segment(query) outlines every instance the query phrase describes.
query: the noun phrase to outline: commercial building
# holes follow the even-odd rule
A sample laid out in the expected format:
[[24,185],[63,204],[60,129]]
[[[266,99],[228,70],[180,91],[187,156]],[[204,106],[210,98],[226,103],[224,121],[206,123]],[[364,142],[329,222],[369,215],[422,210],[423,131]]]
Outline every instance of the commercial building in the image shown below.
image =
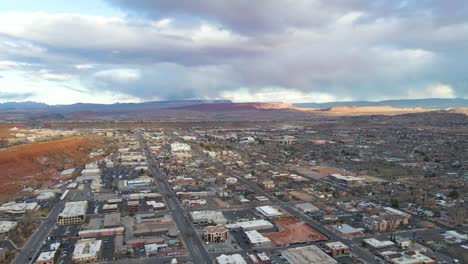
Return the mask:
[[139,201],[127,201],[127,211],[130,212],[138,212],[139,210]]
[[216,258],[217,263],[220,264],[247,264],[247,263],[241,255],[239,254],[228,255],[222,254]]
[[295,205],[301,212],[308,213],[319,212],[320,210],[320,209],[310,203],[300,203]]
[[265,180],[261,182],[261,186],[265,189],[270,190],[275,188],[275,183],[271,180]]
[[338,242],[330,242],[325,244],[325,248],[329,251],[332,257],[336,257],[344,255],[348,255],[350,252],[350,250],[348,246],[341,242],[337,241]]
[[88,205],[88,201],[80,201],[76,202],[66,202],[65,207],[62,212],[58,215],[57,224],[58,225],[64,225],[81,224],[85,221],[86,217],[86,213]]
[[215,211],[195,211],[190,213],[193,221],[194,223],[205,224],[225,224],[228,222],[222,213],[223,212]]
[[351,239],[353,238],[362,236],[364,233],[364,229],[362,228],[355,228],[347,224],[340,224],[336,225],[331,225],[330,228],[333,232],[340,236],[344,238]]
[[281,252],[281,255],[291,264],[337,264],[338,262],[334,259],[325,253],[316,246],[312,245],[308,246],[288,249]]
[[226,241],[226,240],[228,236],[228,230],[225,225],[221,224],[214,226],[208,226],[203,229],[203,240],[207,242],[214,243],[222,242]]
[[390,251],[386,252],[382,252],[382,256],[383,255],[385,260],[389,263],[398,264],[435,264],[436,262],[435,260],[431,258],[416,251],[411,251],[399,252]]
[[361,185],[364,181],[364,179],[359,177],[351,176],[346,176],[339,174],[330,174],[329,176],[335,181],[342,184],[350,186],[357,185]]
[[240,228],[245,231],[256,230],[260,230],[273,228],[274,226],[272,223],[266,220],[262,219],[258,220],[254,220],[248,221],[238,222],[231,224],[226,225],[227,228],[230,229]]
[[115,213],[104,214],[104,228],[109,228],[120,227],[121,225],[121,214],[117,212]]
[[41,253],[35,262],[35,264],[54,264],[56,256],[57,251],[48,251],[44,252],[41,252]]
[[118,204],[105,204],[102,209],[103,211],[103,213],[118,212],[119,210]]
[[75,246],[72,257],[72,262],[75,263],[91,263],[98,262],[100,255],[102,243],[102,240],[90,239],[80,239],[82,240],[78,240]]
[[60,173],[60,177],[68,178],[73,176],[73,175],[76,170],[75,168],[71,168],[66,170],[65,170]]
[[275,208],[271,206],[259,206],[261,207],[256,207],[256,211],[260,213],[266,217],[272,218],[274,217],[278,217],[282,216],[282,213],[280,212]]
[[245,231],[245,233],[252,247],[266,247],[271,246],[271,240],[267,237],[264,236],[256,230],[253,230],[249,231]]
[[133,180],[129,180],[125,182],[127,187],[138,188],[145,187],[149,187],[153,181],[154,180],[150,177],[146,176],[143,176]]
[[370,248],[374,250],[379,250],[391,247],[395,245],[392,241],[387,240],[385,241],[381,241],[374,238],[367,238],[369,239],[364,239],[363,242],[366,245]]
[[171,152],[189,152],[191,149],[190,145],[185,143],[182,143],[176,142],[171,144],[170,143],[170,148]]
[[118,227],[116,228],[107,228],[103,229],[87,230],[83,230],[78,232],[78,236],[82,238],[86,238],[102,236],[107,236],[122,235],[125,233],[125,229],[122,227]]

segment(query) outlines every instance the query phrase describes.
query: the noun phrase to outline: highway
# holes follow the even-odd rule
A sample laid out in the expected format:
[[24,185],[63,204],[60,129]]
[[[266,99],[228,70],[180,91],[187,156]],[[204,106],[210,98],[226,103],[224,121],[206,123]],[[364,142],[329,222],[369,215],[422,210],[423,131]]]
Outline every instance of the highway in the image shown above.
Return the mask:
[[160,193],[164,196],[168,207],[171,211],[174,219],[184,240],[191,257],[191,260],[195,263],[212,263],[211,258],[201,241],[198,237],[190,221],[189,217],[185,213],[169,184],[166,179],[164,173],[162,173],[157,165],[146,141],[140,133],[137,133],[143,150],[147,158],[148,164],[158,185]]

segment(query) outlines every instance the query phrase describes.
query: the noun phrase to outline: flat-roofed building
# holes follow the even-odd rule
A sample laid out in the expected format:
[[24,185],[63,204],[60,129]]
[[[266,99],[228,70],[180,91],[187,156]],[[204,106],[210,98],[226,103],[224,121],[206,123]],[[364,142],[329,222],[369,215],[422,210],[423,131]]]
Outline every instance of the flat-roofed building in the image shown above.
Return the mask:
[[247,264],[247,263],[241,255],[239,254],[228,255],[222,254],[216,258],[216,262],[219,264]]
[[57,251],[47,251],[45,252],[41,252],[41,253],[35,262],[35,264],[53,264],[55,261],[55,259]]
[[120,227],[121,225],[121,214],[117,212],[112,213],[106,214],[104,216],[104,228]]
[[86,217],[86,213],[88,206],[88,202],[86,201],[80,201],[76,202],[67,202],[63,210],[58,216],[57,221],[57,225],[64,225],[81,224],[85,221]]
[[231,224],[226,225],[227,228],[230,229],[240,228],[245,231],[256,230],[260,230],[273,228],[274,226],[272,223],[266,220],[262,219],[258,220],[255,220],[238,222]]
[[260,213],[266,217],[271,217],[269,218],[278,217],[282,216],[282,213],[278,211],[279,210],[271,206],[259,206],[261,207],[256,207],[256,211]]
[[331,225],[330,227],[333,232],[341,236],[342,237],[349,239],[362,236],[363,234],[364,236],[364,229],[362,228],[355,228],[347,224],[340,224],[336,225]]
[[193,221],[195,223],[199,223],[218,224],[224,224],[228,223],[222,212],[216,211],[195,211],[190,213]]
[[366,245],[370,248],[376,250],[378,250],[394,246],[396,245],[391,241],[387,240],[383,241],[378,240],[374,238],[367,238],[369,239],[364,239],[363,242]]
[[292,248],[282,251],[281,254],[290,264],[337,264],[338,262],[334,259],[325,253],[316,246],[314,244],[310,246],[300,247],[296,248]]
[[102,243],[102,240],[97,240],[93,238],[94,239],[84,239],[78,240],[75,246],[72,257],[72,262],[75,263],[92,263],[97,262],[99,261]]
[[295,205],[299,210],[305,213],[309,213],[318,212],[320,211],[320,209],[310,203],[300,203]]
[[264,236],[256,230],[253,230],[249,231],[245,231],[245,233],[252,247],[266,247],[271,246],[271,240],[267,237]]
[[337,241],[338,242],[330,242],[325,244],[325,248],[331,253],[332,257],[335,257],[343,255],[348,255],[350,252],[350,250],[348,246],[341,242]]

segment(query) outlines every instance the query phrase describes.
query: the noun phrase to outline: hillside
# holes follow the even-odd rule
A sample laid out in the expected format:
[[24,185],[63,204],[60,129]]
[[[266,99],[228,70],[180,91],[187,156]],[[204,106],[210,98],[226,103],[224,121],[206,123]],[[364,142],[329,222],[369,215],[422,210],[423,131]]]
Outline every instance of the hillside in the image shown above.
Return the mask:
[[441,98],[429,98],[427,99],[405,99],[397,100],[371,101],[358,101],[338,102],[316,103],[295,103],[294,106],[300,108],[329,108],[339,106],[389,106],[399,108],[415,108],[438,109],[457,108],[464,107],[468,107],[468,99],[460,98],[449,99]]
[[40,143],[27,144],[0,150],[0,172],[0,199],[16,193],[26,187],[46,186],[52,184],[54,180],[58,180],[59,172],[66,168],[82,166],[86,163],[91,161],[88,154],[98,148],[104,147],[104,138],[92,136],[85,137],[74,137],[58,140]]
[[252,103],[222,103],[202,104],[185,106],[170,108],[175,110],[179,109],[181,110],[204,111],[225,111],[248,110],[271,110],[288,109],[292,109],[296,108],[291,104],[287,103],[263,103],[256,102]]

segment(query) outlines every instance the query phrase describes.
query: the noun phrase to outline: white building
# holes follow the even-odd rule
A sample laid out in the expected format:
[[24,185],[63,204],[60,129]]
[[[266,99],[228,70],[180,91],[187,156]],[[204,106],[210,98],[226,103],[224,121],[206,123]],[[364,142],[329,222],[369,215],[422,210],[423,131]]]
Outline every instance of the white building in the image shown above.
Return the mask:
[[53,264],[55,260],[55,258],[57,251],[48,251],[44,252],[41,252],[41,253],[37,259],[35,263],[46,264]]
[[190,145],[185,143],[182,143],[176,142],[171,144],[170,143],[170,148],[171,152],[189,152],[191,149]]
[[245,233],[252,247],[264,247],[271,246],[271,240],[267,237],[264,236],[256,230],[253,230],[249,231],[245,231]]
[[245,231],[269,229],[274,227],[272,223],[266,220],[262,219],[258,220],[255,220],[239,222],[233,224],[229,224],[225,226],[229,229],[231,229],[240,228]]
[[219,224],[225,224],[228,222],[222,213],[223,212],[215,211],[195,211],[190,213],[194,223],[198,223]]
[[218,264],[248,264],[240,254],[226,255],[225,256],[224,254],[217,257],[216,260]]
[[259,206],[261,207],[256,207],[256,211],[260,213],[266,217],[278,217],[282,216],[282,213],[280,212],[275,208],[271,206]]

